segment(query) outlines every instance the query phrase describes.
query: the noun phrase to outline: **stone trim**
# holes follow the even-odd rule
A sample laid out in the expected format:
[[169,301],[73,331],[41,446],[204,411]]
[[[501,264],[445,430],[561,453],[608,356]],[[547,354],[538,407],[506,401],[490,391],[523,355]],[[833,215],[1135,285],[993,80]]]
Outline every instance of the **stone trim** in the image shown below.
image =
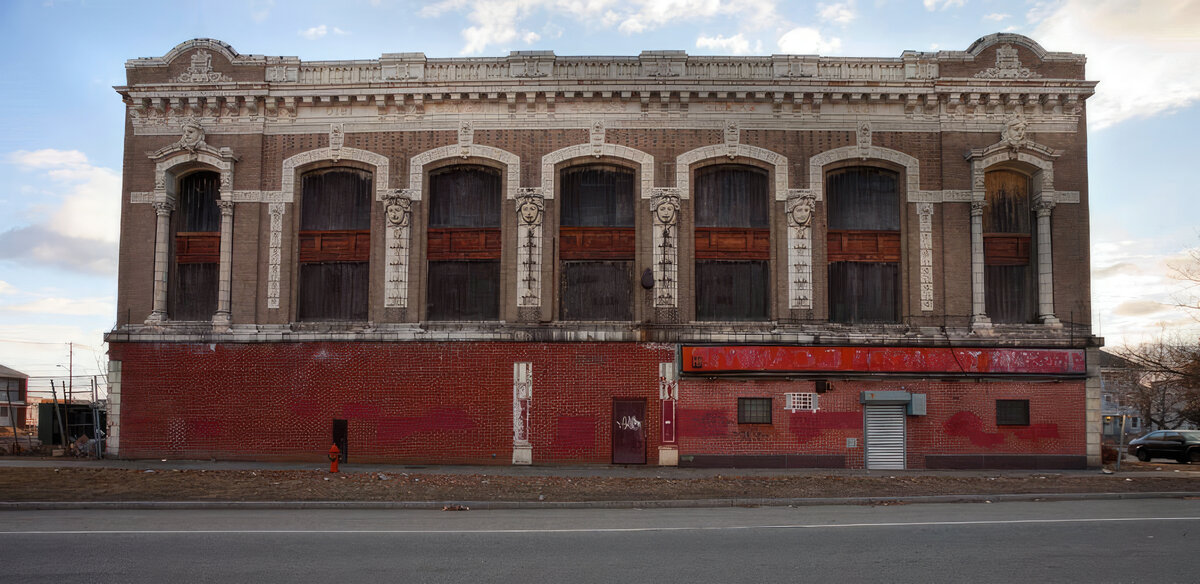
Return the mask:
[[[373,179],[377,201],[383,201],[387,195],[390,181],[388,160],[386,156],[365,150],[336,146],[305,151],[285,159],[282,165],[280,194],[277,199],[264,193],[265,198],[271,198],[271,202],[294,203],[296,199],[296,172],[298,168],[318,162],[328,161],[336,163],[346,159],[367,164],[375,167]],[[331,127],[330,136],[341,132],[339,127],[334,132]]]
[[678,306],[678,269],[680,197],[678,188],[659,187],[652,189],[650,209],[652,217],[653,243],[654,307],[659,308],[674,308]]
[[642,199],[651,199],[654,183],[654,159],[652,155],[626,146],[604,143],[598,144],[591,143],[565,147],[542,156],[541,177],[541,190],[546,199],[554,199],[556,178],[555,165],[565,161],[589,157],[598,158],[602,156],[628,160],[640,165],[640,195]]
[[537,308],[541,306],[542,288],[541,274],[542,260],[543,223],[545,203],[540,189],[522,188],[514,203],[514,209],[517,219],[517,307]]
[[935,210],[934,205],[930,203],[917,203],[917,210],[919,221],[919,245],[920,295],[921,311],[931,313],[934,309],[933,246],[932,220]]
[[411,158],[409,168],[409,177],[408,196],[415,201],[421,200],[423,196],[424,167],[431,163],[445,159],[460,158],[465,159],[473,157],[487,159],[505,165],[507,171],[505,191],[507,200],[515,200],[520,184],[520,158],[516,154],[494,147],[461,142],[453,145],[445,146],[425,151]]
[[726,157],[732,160],[740,157],[761,161],[774,167],[774,185],[775,201],[786,201],[788,196],[788,159],[782,155],[764,148],[742,144],[725,144],[705,146],[680,154],[676,160],[676,185],[681,199],[690,199],[690,176],[693,164],[701,161]]
[[812,248],[811,234],[812,228],[812,216],[815,209],[815,197],[811,190],[791,189],[789,193],[786,209],[788,229],[788,288],[789,308],[793,310],[813,309]]
[[890,162],[905,168],[906,182],[905,194],[907,202],[932,202],[927,199],[943,199],[942,191],[920,191],[920,171],[918,159],[902,152],[876,146],[860,145],[842,147],[823,152],[812,157],[809,162],[809,189],[817,201],[823,201],[824,177],[824,168],[829,164],[845,160],[861,160],[865,162],[872,160]]

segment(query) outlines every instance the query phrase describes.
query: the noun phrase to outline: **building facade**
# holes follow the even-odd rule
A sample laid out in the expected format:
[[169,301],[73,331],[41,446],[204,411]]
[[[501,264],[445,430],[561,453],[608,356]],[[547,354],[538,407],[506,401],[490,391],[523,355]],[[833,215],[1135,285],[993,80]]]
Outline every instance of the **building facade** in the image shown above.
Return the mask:
[[242,54],[220,41],[196,38],[159,57],[130,60],[120,93],[127,106],[118,321],[110,335],[109,450],[123,457],[318,458],[336,441],[353,460],[503,464],[584,463],[904,468],[984,467],[1059,468],[1099,465],[1100,392],[1090,316],[1085,101],[1094,91],[1080,55],[1048,52],[1027,37],[998,33],[962,51],[906,52],[899,58],[700,57],[658,50],[631,57],[562,57],[534,50],[500,58],[434,59],[419,53],[388,53],[375,60],[326,62]]

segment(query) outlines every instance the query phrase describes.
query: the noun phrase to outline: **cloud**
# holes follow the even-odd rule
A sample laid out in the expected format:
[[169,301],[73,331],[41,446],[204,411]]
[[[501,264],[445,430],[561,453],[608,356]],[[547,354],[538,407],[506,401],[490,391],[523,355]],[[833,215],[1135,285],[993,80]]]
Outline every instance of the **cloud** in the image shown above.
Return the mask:
[[322,24],[305,30],[299,31],[298,34],[303,37],[309,40],[317,40],[327,35],[328,29],[326,25]]
[[8,295],[16,293],[17,289],[12,285],[7,282],[0,280],[0,295]]
[[1011,15],[1002,13],[991,13],[984,16],[984,20],[988,20],[998,22],[1002,21],[1011,17]]
[[925,8],[930,11],[941,10],[945,10],[952,7],[961,7],[965,4],[966,0],[924,0],[923,3]]
[[1152,300],[1134,300],[1121,303],[1111,311],[1116,316],[1142,317],[1171,310],[1174,308]]
[[[524,24],[535,15],[569,18],[584,27],[614,28],[626,35],[640,34],[687,21],[694,22],[720,19],[722,23],[734,22],[741,33],[778,27],[783,20],[776,10],[777,0],[744,0],[737,2],[726,0],[631,0],[625,3],[614,0],[445,0],[424,7],[417,13],[422,17],[435,18],[452,11],[466,11],[470,26],[461,30],[464,41],[462,54],[474,54],[529,38],[532,27]],[[544,36],[554,39],[561,35],[561,26],[547,25]]]
[[527,44],[532,44],[536,42],[541,39],[541,36],[535,32],[530,31],[523,34],[522,40]]
[[855,11],[853,2],[847,2],[845,3],[823,4],[818,4],[818,17],[821,21],[839,24],[848,24],[854,20],[857,16]]
[[791,54],[816,54],[827,55],[837,53],[840,49],[842,41],[838,38],[824,38],[818,29],[806,27],[797,27],[783,34],[778,40],[778,45],[781,52]]
[[15,305],[0,305],[0,310],[19,312],[25,312],[79,316],[110,316],[115,313],[115,302],[113,298],[68,298],[54,297],[40,299],[27,303]]
[[38,186],[22,185],[36,194],[41,204],[34,208],[33,224],[15,228],[0,233],[0,260],[9,259],[41,265],[53,265],[79,271],[112,275],[116,270],[116,250],[119,239],[121,183],[119,174],[111,169],[91,165],[83,153],[72,150],[45,149],[34,151],[16,151],[5,158],[7,162],[22,171],[35,173]]
[[0,260],[6,259],[36,266],[54,266],[74,271],[105,275],[115,275],[117,271],[117,242],[103,242],[82,238],[65,236],[41,226],[28,226],[0,232]]
[[711,49],[722,53],[738,55],[742,55],[750,53],[750,42],[740,33],[731,37],[727,38],[721,35],[714,37],[709,37],[701,36],[697,38],[696,45],[699,48]]
[[1056,5],[1035,7],[1028,17],[1038,20],[1033,36],[1049,50],[1068,50],[1087,55],[1087,78],[1100,81],[1096,95],[1087,101],[1088,120],[1093,129],[1100,129],[1128,120],[1168,113],[1200,101],[1200,76],[1185,73],[1200,70],[1200,2],[1192,0],[1066,0]]

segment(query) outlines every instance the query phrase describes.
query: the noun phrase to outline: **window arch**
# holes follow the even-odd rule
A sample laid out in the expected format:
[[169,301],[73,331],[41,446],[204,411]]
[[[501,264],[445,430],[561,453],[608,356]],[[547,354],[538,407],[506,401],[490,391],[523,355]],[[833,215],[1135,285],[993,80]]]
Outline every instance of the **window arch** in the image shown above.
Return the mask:
[[754,166],[722,164],[703,167],[695,172],[695,250],[696,320],[765,320],[769,318],[770,248],[769,173]]
[[633,271],[635,251],[635,214],[634,172],[624,167],[604,164],[567,167],[560,174],[560,202],[559,257],[561,265],[560,317],[565,320],[632,320]]
[[369,171],[340,167],[311,171],[302,176],[299,240],[297,296],[297,321],[368,320],[369,290],[370,226],[373,176]]
[[478,165],[457,165],[435,170],[429,174],[429,215],[427,233],[427,280],[426,315],[429,320],[495,320],[499,318],[500,297],[501,219],[501,172],[494,168]]
[[900,259],[901,254],[899,172],[872,167],[851,167],[827,174],[827,248],[830,321],[844,323],[891,323],[899,321]]
[[1010,169],[996,169],[985,173],[985,205],[982,220],[984,247],[984,273],[986,296],[986,312],[994,323],[1027,323],[1035,321],[1035,302],[1036,282],[1033,270],[1033,219],[1028,175]]
[[176,201],[177,208],[172,218],[173,248],[170,276],[168,313],[172,319],[183,321],[210,320],[217,310],[219,281],[220,213],[218,206],[220,175],[215,171],[201,170],[187,174],[179,179]]

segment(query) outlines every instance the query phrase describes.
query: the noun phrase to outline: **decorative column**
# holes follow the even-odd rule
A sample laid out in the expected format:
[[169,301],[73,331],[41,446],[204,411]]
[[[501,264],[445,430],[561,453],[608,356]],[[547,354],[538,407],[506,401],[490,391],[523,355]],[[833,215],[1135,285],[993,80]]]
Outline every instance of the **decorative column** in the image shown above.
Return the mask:
[[811,190],[791,189],[786,204],[788,227],[788,254],[789,310],[807,310],[813,307],[812,255],[811,226],[816,197]]
[[982,215],[986,202],[982,200],[971,201],[971,271],[972,293],[972,314],[971,325],[973,329],[989,329],[992,324],[986,313],[986,300],[984,266],[984,255]]
[[678,247],[679,188],[653,188],[651,202],[653,229],[654,308],[677,308]]
[[386,221],[385,242],[386,246],[385,261],[385,308],[407,308],[409,263],[409,253],[412,207],[412,192],[405,190],[391,190],[385,198]]
[[170,218],[175,206],[174,200],[161,200],[153,203],[157,219],[154,254],[153,283],[153,298],[152,311],[146,320],[146,324],[161,324],[167,320],[167,285],[169,258]]
[[933,251],[933,244],[932,221],[934,210],[933,203],[917,203],[917,210],[919,218],[920,290],[921,311],[926,312],[934,311]]
[[234,203],[230,200],[221,200],[217,202],[221,215],[219,255],[218,307],[213,319],[214,331],[223,332],[228,330],[231,324],[231,275],[232,253],[232,236]]
[[536,322],[541,319],[541,299],[542,285],[541,281],[544,199],[541,189],[535,188],[521,188],[514,202],[517,216],[517,299],[519,320]]
[[1054,314],[1053,277],[1053,260],[1051,242],[1051,215],[1056,203],[1053,199],[1041,198],[1034,203],[1037,223],[1038,290],[1039,304],[1038,316],[1042,323],[1061,328],[1061,323]]
[[284,202],[272,202],[267,206],[270,217],[270,225],[268,255],[267,302],[268,309],[280,309],[280,284],[282,252],[282,240],[283,218],[286,208]]
[[513,446],[512,465],[532,465],[532,448],[530,440],[530,408],[532,393],[532,362],[515,362],[514,366],[513,399]]
[[662,443],[659,448],[659,466],[678,466],[678,446],[676,442],[677,436],[676,407],[678,399],[678,379],[675,362],[662,362],[660,366],[659,386],[662,417]]

